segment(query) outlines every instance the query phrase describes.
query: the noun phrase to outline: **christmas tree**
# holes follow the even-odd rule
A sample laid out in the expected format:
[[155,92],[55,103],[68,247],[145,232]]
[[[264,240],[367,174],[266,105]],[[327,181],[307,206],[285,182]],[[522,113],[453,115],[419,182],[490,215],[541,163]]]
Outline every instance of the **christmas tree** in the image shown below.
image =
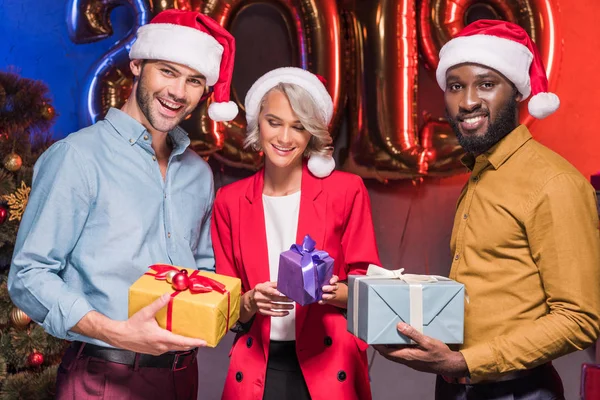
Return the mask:
[[34,164],[41,153],[51,145],[51,136],[49,130],[55,118],[55,112],[48,98],[48,88],[41,82],[23,78],[14,73],[0,71],[0,159],[2,163],[0,170],[0,399],[53,399],[57,365],[68,343],[48,335],[21,310],[14,306],[10,299],[7,288],[7,278],[19,224],[28,199],[30,190]]

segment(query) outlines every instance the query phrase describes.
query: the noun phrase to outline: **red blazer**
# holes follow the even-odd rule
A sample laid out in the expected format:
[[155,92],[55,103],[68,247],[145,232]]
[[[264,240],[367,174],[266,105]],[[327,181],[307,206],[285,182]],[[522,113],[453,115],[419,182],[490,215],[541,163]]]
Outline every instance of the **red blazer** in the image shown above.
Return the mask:
[[[296,243],[301,243],[307,233],[316,241],[317,248],[327,251],[334,259],[334,272],[343,281],[349,274],[364,274],[369,263],[380,265],[374,232],[368,194],[361,178],[352,174],[336,171],[322,180],[310,174],[304,164],[302,176],[300,207]],[[367,345],[347,331],[347,322],[340,309],[330,305],[313,304],[303,307],[296,304],[296,345],[298,359],[312,400],[348,399],[366,400],[371,398],[366,351]],[[217,273],[241,278],[243,292],[250,290],[259,283],[270,281],[269,265],[262,197],[264,169],[256,174],[219,189],[215,200],[212,224],[212,241],[215,253]],[[263,396],[270,337],[270,318],[257,314],[249,332],[236,337],[230,355],[230,364],[222,399],[227,400],[262,400]]]

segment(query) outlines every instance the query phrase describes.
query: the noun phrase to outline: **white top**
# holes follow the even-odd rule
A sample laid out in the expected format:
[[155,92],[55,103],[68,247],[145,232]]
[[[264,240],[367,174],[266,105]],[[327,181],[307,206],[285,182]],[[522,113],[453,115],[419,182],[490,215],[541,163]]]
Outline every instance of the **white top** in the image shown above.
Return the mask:
[[[278,277],[279,263],[280,253],[290,249],[291,245],[295,243],[297,231],[300,202],[300,191],[290,195],[274,197],[263,195],[263,202],[269,263],[270,277],[270,281],[276,281]],[[295,308],[293,308],[286,317],[271,317],[271,324],[270,339],[280,341],[291,341],[295,340]]]

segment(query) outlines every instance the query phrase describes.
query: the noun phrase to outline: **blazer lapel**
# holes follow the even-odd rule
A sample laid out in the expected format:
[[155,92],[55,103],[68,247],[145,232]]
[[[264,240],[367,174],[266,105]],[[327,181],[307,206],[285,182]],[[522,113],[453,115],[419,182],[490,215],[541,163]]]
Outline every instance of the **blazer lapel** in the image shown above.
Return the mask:
[[241,257],[251,288],[260,283],[270,281],[270,277],[268,251],[266,240],[266,232],[264,212],[262,198],[262,191],[264,179],[264,170],[260,170],[254,177],[254,181],[248,187],[244,197],[240,197],[240,241]]
[[[262,198],[262,193],[264,181],[264,168],[254,175],[254,180],[249,186],[244,196],[240,196],[240,243],[241,259],[249,282],[250,288],[253,288],[259,283],[270,281],[270,274],[265,222]],[[263,350],[266,361],[268,358],[268,354],[270,335],[270,318],[267,317],[257,316],[256,324],[260,318],[264,318],[264,322],[261,326],[261,333]]]
[[[327,200],[326,194],[322,189],[322,179],[315,177],[308,171],[306,163],[304,163],[303,168],[301,188],[301,196],[296,243],[301,244],[306,235],[310,235],[313,240],[315,240],[317,249],[325,249],[325,235],[327,223],[327,214],[326,216]],[[300,336],[309,308],[297,305],[296,310],[296,337]]]

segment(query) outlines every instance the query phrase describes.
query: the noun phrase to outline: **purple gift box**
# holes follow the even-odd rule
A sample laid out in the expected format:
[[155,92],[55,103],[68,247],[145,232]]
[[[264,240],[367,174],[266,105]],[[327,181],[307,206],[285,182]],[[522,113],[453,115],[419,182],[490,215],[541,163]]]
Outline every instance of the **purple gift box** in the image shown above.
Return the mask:
[[318,302],[322,297],[322,286],[327,285],[333,276],[333,269],[334,261],[327,252],[315,249],[316,242],[308,235],[306,235],[302,245],[293,244],[289,250],[281,253],[280,257],[277,284],[278,291],[282,293],[294,301],[303,306],[309,304]]

